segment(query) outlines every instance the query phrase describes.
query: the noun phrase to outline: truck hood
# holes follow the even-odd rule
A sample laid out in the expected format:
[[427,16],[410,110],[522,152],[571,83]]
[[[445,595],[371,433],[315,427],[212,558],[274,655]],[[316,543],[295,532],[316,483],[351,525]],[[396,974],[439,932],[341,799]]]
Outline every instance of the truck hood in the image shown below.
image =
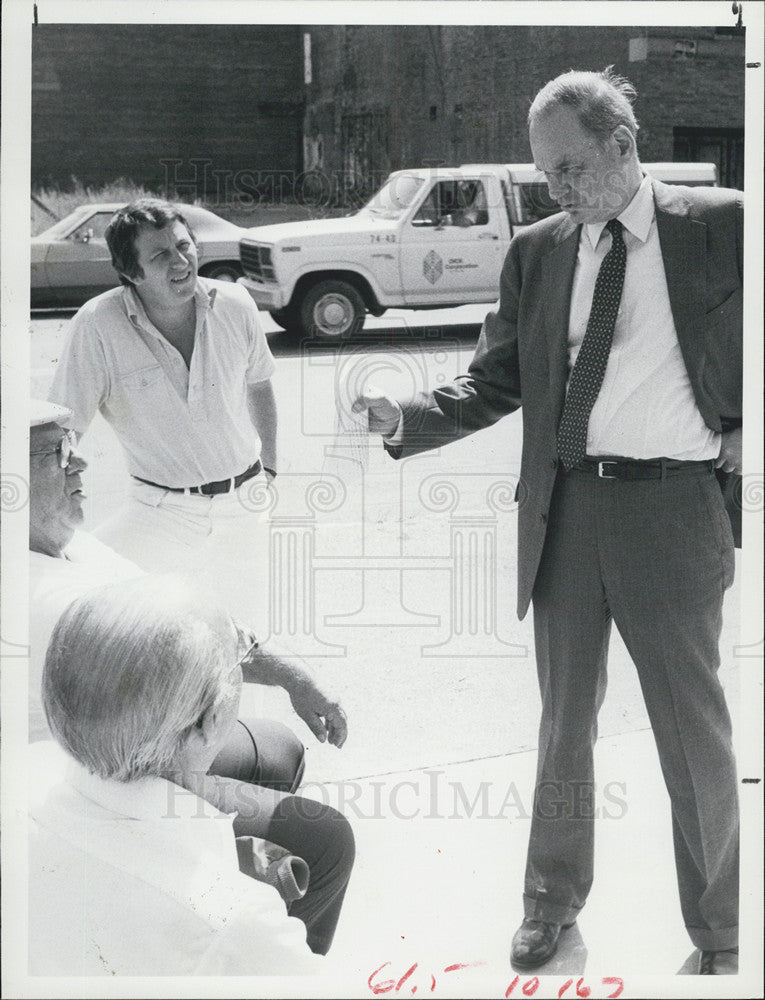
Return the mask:
[[365,216],[351,216],[345,217],[302,221],[256,227],[251,228],[245,231],[242,238],[264,243],[273,244],[288,242],[301,247],[312,244],[334,242],[333,237],[344,244],[362,242],[370,233],[395,232],[398,225],[398,220]]

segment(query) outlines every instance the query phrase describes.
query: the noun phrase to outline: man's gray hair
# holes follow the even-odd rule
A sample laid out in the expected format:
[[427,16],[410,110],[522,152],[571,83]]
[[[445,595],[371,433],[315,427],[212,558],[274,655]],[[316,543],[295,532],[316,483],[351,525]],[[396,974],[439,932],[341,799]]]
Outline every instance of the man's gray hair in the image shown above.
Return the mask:
[[184,737],[206,711],[228,693],[227,677],[236,655],[235,627],[227,628],[227,616],[177,577],[147,576],[94,589],[71,603],[58,621],[48,646],[42,682],[42,700],[50,728],[57,741],[92,773],[125,782],[149,775],[160,776],[171,767]]
[[635,88],[626,78],[614,72],[613,66],[608,66],[601,72],[570,70],[547,83],[534,98],[528,113],[528,124],[532,125],[541,115],[561,107],[571,107],[577,111],[581,125],[602,141],[608,139],[619,125],[626,126],[635,137],[639,127],[632,105],[636,95]]

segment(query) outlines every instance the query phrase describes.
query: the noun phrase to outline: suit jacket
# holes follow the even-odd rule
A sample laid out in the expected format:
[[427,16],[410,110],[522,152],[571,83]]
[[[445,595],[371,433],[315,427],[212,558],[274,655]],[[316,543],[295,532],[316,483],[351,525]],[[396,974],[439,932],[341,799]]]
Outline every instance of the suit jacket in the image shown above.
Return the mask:
[[[545,538],[548,511],[557,471],[557,428],[564,400],[567,374],[569,306],[581,227],[562,212],[522,230],[512,241],[501,274],[499,307],[486,317],[468,374],[443,387],[404,402],[403,442],[400,449],[387,449],[397,458],[446,444],[480,429],[522,406],[523,444],[519,491],[518,572],[518,615],[523,619],[528,608]],[[742,413],[743,241],[743,202],[741,192],[724,189],[669,186],[653,180],[656,216],[671,306],[679,343],[697,405],[708,427],[718,432],[740,425]]]

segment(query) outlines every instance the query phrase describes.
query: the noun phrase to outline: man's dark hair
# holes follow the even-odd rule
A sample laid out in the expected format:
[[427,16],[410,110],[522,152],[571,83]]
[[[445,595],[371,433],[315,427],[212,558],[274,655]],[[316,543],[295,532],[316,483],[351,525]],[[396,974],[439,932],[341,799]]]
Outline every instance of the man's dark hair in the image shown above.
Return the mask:
[[138,263],[135,242],[140,230],[145,227],[151,227],[158,230],[175,221],[181,222],[186,228],[192,240],[196,245],[194,233],[186,220],[177,207],[165,200],[154,198],[141,198],[120,209],[112,218],[105,232],[106,241],[111,254],[112,264],[118,274],[122,284],[132,286],[131,278],[142,278],[144,275]]

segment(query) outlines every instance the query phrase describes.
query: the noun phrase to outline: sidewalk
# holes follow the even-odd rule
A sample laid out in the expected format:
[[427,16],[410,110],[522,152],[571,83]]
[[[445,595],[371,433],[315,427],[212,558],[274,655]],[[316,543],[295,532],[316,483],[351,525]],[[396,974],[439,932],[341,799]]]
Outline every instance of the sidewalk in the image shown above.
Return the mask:
[[[401,976],[416,960],[421,968],[436,971],[454,963],[481,963],[485,974],[513,979],[508,955],[511,938],[522,918],[521,898],[536,756],[536,752],[519,752],[494,758],[318,786],[308,784],[303,793],[341,807],[352,823],[357,837],[357,862],[332,957],[360,960],[359,926],[364,926],[363,955],[368,956],[369,974],[388,959]],[[596,884],[578,924],[564,935],[558,954],[539,974],[577,977],[593,970],[602,975],[675,974],[692,947],[685,934],[677,895],[671,845],[670,811],[650,730],[599,740],[596,755]]]

